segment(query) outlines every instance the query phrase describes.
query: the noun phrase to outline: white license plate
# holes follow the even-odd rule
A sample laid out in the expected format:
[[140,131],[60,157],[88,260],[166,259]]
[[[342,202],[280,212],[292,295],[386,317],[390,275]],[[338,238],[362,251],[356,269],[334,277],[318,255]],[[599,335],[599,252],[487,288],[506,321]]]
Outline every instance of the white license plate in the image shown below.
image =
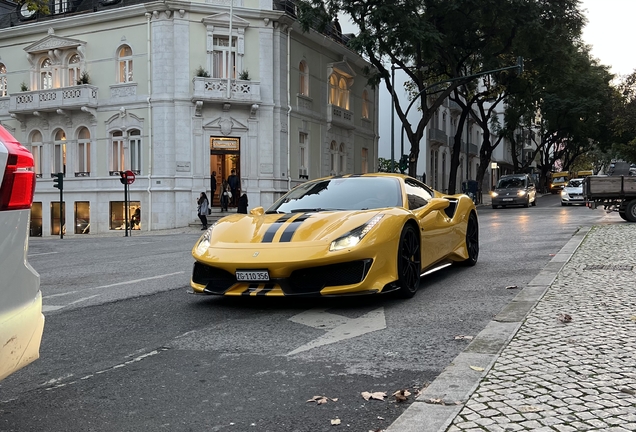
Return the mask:
[[270,281],[268,270],[249,270],[251,271],[243,270],[236,270],[236,277],[237,281]]
[[584,198],[580,196],[574,196],[570,198],[573,200],[581,200]]
[[513,201],[513,198],[503,198],[503,201]]

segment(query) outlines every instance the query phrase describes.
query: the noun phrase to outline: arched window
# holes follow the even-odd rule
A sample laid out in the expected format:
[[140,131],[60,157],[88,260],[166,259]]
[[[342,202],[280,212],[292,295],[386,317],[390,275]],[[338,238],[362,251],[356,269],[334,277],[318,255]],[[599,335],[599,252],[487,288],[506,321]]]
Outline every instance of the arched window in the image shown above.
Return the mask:
[[34,158],[34,170],[38,179],[42,177],[42,133],[36,130],[32,133],[30,141],[31,145],[31,152]]
[[330,175],[336,175],[338,172],[338,146],[336,142],[332,141],[330,145]]
[[7,75],[6,77],[7,72],[6,68],[4,64],[0,63],[0,97],[5,97],[8,95],[7,86]]
[[86,127],[82,127],[79,131],[78,135],[77,146],[76,155],[77,153],[77,159],[75,176],[86,176],[90,175],[90,131]]
[[68,86],[72,86],[80,84],[81,73],[80,64],[80,58],[78,54],[73,54],[68,61]]
[[118,50],[118,82],[122,83],[133,82],[133,68],[132,49],[127,45],[122,45]]
[[338,82],[337,78],[335,74],[332,74],[329,79],[329,104],[336,105],[338,104]]
[[346,160],[346,147],[344,143],[341,143],[339,147],[339,163],[338,165],[340,174],[345,174],[347,165]]
[[369,106],[368,93],[366,89],[365,89],[362,94],[362,118],[367,119],[369,119],[370,114],[369,113]]
[[339,99],[338,106],[341,106],[340,107],[348,110],[349,108],[349,91],[347,87],[347,83],[345,79],[341,77],[339,81],[339,96],[338,101]]
[[53,89],[53,70],[51,60],[47,57],[42,60],[40,64],[40,90]]
[[304,60],[299,63],[299,93],[304,96],[309,96],[309,75],[308,66]]
[[53,173],[62,173],[66,174],[66,135],[64,131],[60,129],[55,132],[54,138],[53,155]]

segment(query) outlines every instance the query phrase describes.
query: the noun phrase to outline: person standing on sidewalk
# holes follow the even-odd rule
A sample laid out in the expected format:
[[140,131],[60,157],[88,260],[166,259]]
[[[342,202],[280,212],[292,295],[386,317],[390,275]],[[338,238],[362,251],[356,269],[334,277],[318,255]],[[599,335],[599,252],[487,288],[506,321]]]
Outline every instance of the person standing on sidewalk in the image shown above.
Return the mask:
[[217,185],[216,175],[216,171],[212,171],[211,178],[211,198],[210,207],[213,207],[213,203],[216,191]]
[[233,168],[230,175],[227,180],[228,186],[229,184],[230,191],[232,195],[231,200],[231,205],[236,207],[236,203],[238,198],[239,180],[235,170]]
[[205,192],[201,192],[199,199],[197,200],[198,208],[197,206],[199,220],[200,218],[202,225],[201,231],[208,228],[208,223],[207,218],[209,207],[209,202]]

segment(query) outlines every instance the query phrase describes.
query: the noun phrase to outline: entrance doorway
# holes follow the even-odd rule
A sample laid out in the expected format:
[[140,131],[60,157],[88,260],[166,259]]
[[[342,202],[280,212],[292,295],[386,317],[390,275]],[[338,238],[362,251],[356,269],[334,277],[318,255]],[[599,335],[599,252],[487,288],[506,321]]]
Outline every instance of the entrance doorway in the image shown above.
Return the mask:
[[[220,197],[223,181],[227,181],[233,170],[238,180],[239,186],[241,177],[240,168],[240,149],[239,138],[210,137],[210,181],[216,183],[215,192],[210,198],[211,202],[213,206],[220,206]],[[238,202],[238,196],[233,198],[234,202]],[[216,173],[215,179],[211,174]]]

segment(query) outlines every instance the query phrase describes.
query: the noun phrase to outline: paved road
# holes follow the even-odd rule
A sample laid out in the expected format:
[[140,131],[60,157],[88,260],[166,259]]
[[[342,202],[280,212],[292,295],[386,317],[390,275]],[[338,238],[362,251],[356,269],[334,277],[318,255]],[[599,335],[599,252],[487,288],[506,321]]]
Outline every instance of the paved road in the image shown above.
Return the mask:
[[[325,300],[227,299],[186,295],[192,261],[188,251],[201,231],[194,229],[164,236],[92,237],[81,239],[39,239],[31,242],[30,261],[41,274],[47,319],[40,360],[0,383],[0,430],[103,431],[209,430],[310,431],[332,430],[331,420],[338,418],[347,429],[364,432],[388,427],[412,402],[396,403],[393,399],[365,401],[359,393],[366,391],[422,390],[471,342],[462,336],[476,336],[518,293],[506,286],[526,287],[581,226],[612,220],[613,215],[580,207],[561,207],[557,196],[546,196],[533,208],[480,209],[482,248],[479,265],[471,269],[448,269],[426,277],[416,297],[408,301],[379,297],[333,301]],[[317,394],[336,399],[322,405],[305,402]],[[352,334],[365,326],[374,331]]]

